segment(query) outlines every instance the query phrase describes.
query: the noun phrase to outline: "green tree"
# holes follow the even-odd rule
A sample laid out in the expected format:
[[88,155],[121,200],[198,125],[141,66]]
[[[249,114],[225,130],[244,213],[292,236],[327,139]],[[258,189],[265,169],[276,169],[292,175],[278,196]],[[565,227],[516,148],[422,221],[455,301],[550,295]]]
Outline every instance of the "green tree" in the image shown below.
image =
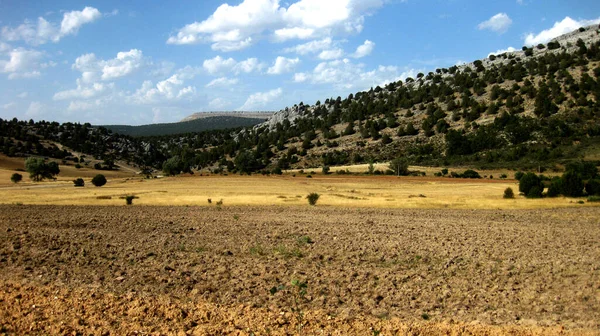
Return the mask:
[[55,179],[55,176],[59,174],[60,170],[58,165],[56,162],[52,162],[46,163],[44,159],[40,158],[34,158],[32,157],[27,159],[25,163],[25,167],[26,171],[30,174],[30,178],[34,181],[38,182],[47,179]]
[[408,165],[408,163],[405,158],[399,157],[390,162],[389,167],[389,169],[393,171],[395,175],[400,176],[405,176],[409,174]]
[[17,183],[21,181],[22,179],[22,175],[18,173],[14,173],[13,175],[12,173],[11,180],[13,183]]
[[537,187],[537,189],[541,189],[543,191],[544,187],[541,180],[540,179],[535,173],[529,172],[528,172],[519,179],[519,191],[523,193],[528,197],[532,188]]
[[239,171],[243,173],[250,173],[258,169],[259,165],[257,161],[253,152],[248,150],[243,150],[236,156],[234,160],[235,168]]
[[162,169],[165,175],[170,176],[178,175],[182,170],[182,164],[181,160],[178,156],[174,156],[167,160],[163,163]]
[[84,187],[85,183],[83,179],[82,178],[78,178],[74,180],[73,179],[74,186],[77,187]]
[[100,174],[97,174],[92,180],[92,184],[97,187],[100,187],[106,184],[107,182],[107,181],[104,175]]
[[578,197],[582,196],[584,187],[583,181],[581,177],[578,173],[571,171],[567,171],[561,178],[561,190],[563,195],[569,197]]

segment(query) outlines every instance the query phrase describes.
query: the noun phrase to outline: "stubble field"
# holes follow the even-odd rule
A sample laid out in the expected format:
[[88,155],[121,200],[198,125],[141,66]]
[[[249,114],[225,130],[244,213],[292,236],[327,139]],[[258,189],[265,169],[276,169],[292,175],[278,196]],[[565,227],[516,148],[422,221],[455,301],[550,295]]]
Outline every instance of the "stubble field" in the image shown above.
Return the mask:
[[[419,209],[393,209],[291,206],[228,206],[226,202],[220,209],[213,205],[200,207],[0,205],[0,329],[9,334],[229,334],[257,335],[274,334],[463,334],[598,334],[600,317],[600,209],[596,207],[557,209],[501,210]],[[306,295],[300,294],[293,282],[306,284]]]

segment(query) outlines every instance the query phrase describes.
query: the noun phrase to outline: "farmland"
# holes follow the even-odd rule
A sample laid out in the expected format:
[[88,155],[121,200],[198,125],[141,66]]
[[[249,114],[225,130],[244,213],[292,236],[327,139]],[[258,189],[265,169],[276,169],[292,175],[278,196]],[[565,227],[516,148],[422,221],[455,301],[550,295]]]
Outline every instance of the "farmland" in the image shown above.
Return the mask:
[[[463,210],[385,209],[291,206],[158,207],[154,206],[56,206],[0,205],[1,276],[0,317],[3,329],[11,332],[58,333],[83,332],[93,334],[138,332],[203,334],[368,333],[407,333],[454,332],[534,334],[597,333],[600,319],[600,269],[596,263],[600,256],[600,209],[594,207],[553,210]],[[291,281],[306,283],[306,295],[300,296]]]

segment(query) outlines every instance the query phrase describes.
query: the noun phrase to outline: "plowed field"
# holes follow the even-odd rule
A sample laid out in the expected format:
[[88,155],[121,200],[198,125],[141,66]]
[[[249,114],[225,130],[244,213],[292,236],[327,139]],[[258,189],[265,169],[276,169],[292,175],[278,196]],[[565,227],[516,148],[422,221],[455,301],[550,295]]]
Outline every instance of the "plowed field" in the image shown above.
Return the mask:
[[11,334],[78,334],[87,335],[166,334],[240,334],[244,335],[289,334],[389,335],[394,334],[509,334],[519,335],[598,334],[600,330],[600,208],[593,207],[545,210],[405,210],[279,206],[249,207],[59,206],[0,205],[0,332]]

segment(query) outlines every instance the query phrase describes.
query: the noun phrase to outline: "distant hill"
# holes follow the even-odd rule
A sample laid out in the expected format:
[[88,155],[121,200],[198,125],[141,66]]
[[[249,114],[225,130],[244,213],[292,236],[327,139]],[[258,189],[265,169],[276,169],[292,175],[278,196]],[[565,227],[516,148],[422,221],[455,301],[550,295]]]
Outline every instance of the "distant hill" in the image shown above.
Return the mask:
[[211,116],[207,117],[174,123],[153,124],[137,126],[117,125],[108,125],[102,126],[116,133],[136,137],[169,135],[191,133],[212,130],[216,130],[252,126],[263,122],[269,117],[261,118],[253,118],[233,116]]
[[275,113],[272,111],[216,111],[214,112],[198,112],[186,117],[181,121],[183,122],[197,119],[201,119],[213,117],[217,116],[224,117],[236,117],[256,119],[267,119]]

